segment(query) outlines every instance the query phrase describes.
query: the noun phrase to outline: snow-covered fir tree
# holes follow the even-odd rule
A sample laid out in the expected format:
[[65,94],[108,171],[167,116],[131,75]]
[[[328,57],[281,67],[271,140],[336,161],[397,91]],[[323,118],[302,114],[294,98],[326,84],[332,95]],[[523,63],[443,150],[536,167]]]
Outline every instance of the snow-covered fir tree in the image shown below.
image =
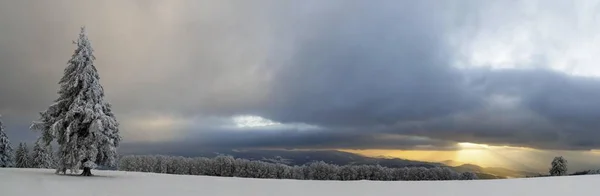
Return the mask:
[[53,152],[51,145],[46,145],[45,143],[38,140],[39,141],[35,143],[31,157],[31,167],[34,168],[52,168],[54,167]]
[[15,167],[20,168],[29,168],[31,165],[30,161],[29,150],[27,146],[27,144],[22,142],[23,143],[20,143],[15,153],[15,157],[16,161]]
[[100,78],[94,63],[95,57],[84,27],[82,27],[78,40],[74,42],[77,46],[64,71],[64,75],[60,81],[59,98],[47,110],[40,113],[40,120],[33,123],[31,129],[40,131],[42,140],[48,144],[55,139],[59,146],[57,154],[58,158],[57,173],[68,169],[76,173],[81,166],[84,170],[81,175],[91,176],[91,169],[99,165],[114,166],[117,156],[117,148],[121,139],[119,135],[118,123],[112,111],[111,106],[104,98],[104,90],[100,83]]
[[554,158],[551,164],[551,168],[550,168],[549,172],[551,176],[562,176],[567,175],[567,160],[565,159],[561,156]]
[[0,114],[0,167],[10,167],[14,166],[13,151],[13,150],[10,144],[10,141],[4,131],[4,128],[3,123],[1,117],[2,117]]

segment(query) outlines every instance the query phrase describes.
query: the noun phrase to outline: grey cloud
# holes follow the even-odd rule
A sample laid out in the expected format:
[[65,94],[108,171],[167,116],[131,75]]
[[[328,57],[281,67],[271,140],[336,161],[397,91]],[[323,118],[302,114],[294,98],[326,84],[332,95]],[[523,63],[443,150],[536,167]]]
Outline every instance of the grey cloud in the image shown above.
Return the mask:
[[[598,80],[540,70],[522,71],[473,71],[454,68],[452,64],[457,53],[454,45],[448,43],[447,36],[461,29],[476,30],[489,27],[486,22],[496,24],[509,23],[509,19],[489,21],[492,15],[480,12],[488,5],[477,1],[463,1],[452,3],[431,0],[423,1],[284,1],[267,0],[251,1],[125,1],[119,2],[58,0],[53,2],[39,1],[0,1],[0,112],[13,119],[6,120],[16,138],[30,138],[27,125],[56,98],[57,82],[73,49],[71,42],[76,36],[79,26],[86,25],[98,59],[97,64],[107,94],[124,126],[143,113],[175,114],[192,119],[196,116],[215,116],[226,117],[237,114],[259,115],[282,123],[301,122],[323,127],[322,132],[212,132],[204,127],[187,127],[185,145],[229,147],[399,148],[408,149],[417,145],[430,145],[445,149],[455,141],[518,145],[557,149],[587,149],[600,147],[596,120],[599,115]],[[413,135],[434,138],[422,143],[401,139],[396,135]],[[517,99],[514,104],[489,102],[495,95]],[[395,139],[382,139],[383,135]],[[164,132],[176,132],[165,128]]]
[[47,108],[57,96],[58,82],[74,48],[70,41],[74,40],[81,25],[87,26],[97,59],[96,64],[106,91],[107,98],[113,105],[119,119],[128,120],[141,113],[182,113],[189,108],[211,114],[225,113],[253,102],[262,95],[263,75],[262,62],[269,36],[268,32],[262,33],[266,26],[262,9],[267,1],[239,2],[205,1],[201,2],[133,1],[120,2],[59,0],[54,2],[40,1],[0,1],[0,113],[14,118],[6,120],[6,124],[19,130],[9,130],[17,138],[31,138],[27,128],[30,122],[38,118],[38,112]]
[[[455,143],[438,140],[409,136],[374,134],[357,132],[351,133],[347,133],[332,131],[306,131],[289,130],[263,131],[259,130],[253,131],[235,131],[223,129],[204,131],[200,133],[195,133],[185,139],[174,141],[152,142],[132,142],[124,143],[124,148],[130,152],[145,152],[154,150],[181,151],[189,152],[198,149],[307,149],[375,149],[434,150],[455,150],[459,148]],[[139,148],[143,145],[143,149]]]
[[556,129],[556,134],[560,141],[569,146],[576,148],[600,148],[600,131],[600,124],[597,120],[600,115],[600,80],[595,78],[567,76],[561,73],[555,73],[544,71],[508,71],[506,72],[496,72],[490,79],[491,84],[497,83],[498,91],[507,93],[514,92],[519,92],[519,95],[522,100],[523,107],[534,112],[549,122],[545,124],[551,126],[548,130]]
[[600,106],[600,90],[600,81],[594,78],[571,76],[551,71],[535,69],[535,70],[510,70],[501,71],[479,70],[480,72],[470,73],[471,77],[478,81],[479,89],[487,98],[482,107],[455,113],[451,115],[423,121],[399,122],[386,130],[386,132],[420,135],[436,138],[441,138],[461,142],[475,142],[500,145],[522,146],[547,149],[555,149],[586,150],[600,148],[600,132],[597,131],[600,125],[595,119],[600,116],[597,112]]
[[184,3],[180,2],[148,1],[109,2],[99,1],[84,2],[60,0],[55,2],[35,1],[22,2],[0,1],[2,16],[0,20],[1,66],[0,79],[3,96],[0,97],[0,108],[14,112],[24,113],[31,119],[33,112],[45,109],[56,97],[57,84],[68,59],[74,50],[71,40],[75,39],[79,26],[86,25],[97,56],[96,63],[109,100],[114,104],[117,112],[122,115],[139,111],[179,112],[185,109],[198,106],[208,111],[218,112],[219,108],[238,107],[260,96],[263,76],[261,67],[270,32],[261,33],[265,26],[262,22],[265,16],[260,11],[267,1],[256,1],[251,4],[244,1],[220,2],[214,1]]
[[429,118],[454,112],[475,106],[478,100],[467,91],[465,81],[460,72],[451,68],[448,63],[449,52],[442,35],[447,30],[437,23],[442,19],[425,10],[430,9],[427,3],[391,2],[376,4],[366,2],[353,4],[338,13],[331,19],[318,19],[321,25],[308,27],[300,26],[300,29],[311,28],[311,36],[302,40],[296,47],[291,58],[279,63],[283,65],[276,74],[268,101],[261,109],[268,108],[272,109],[260,114],[275,120],[285,122],[304,122],[332,126],[344,126],[373,125],[400,120],[413,120]]

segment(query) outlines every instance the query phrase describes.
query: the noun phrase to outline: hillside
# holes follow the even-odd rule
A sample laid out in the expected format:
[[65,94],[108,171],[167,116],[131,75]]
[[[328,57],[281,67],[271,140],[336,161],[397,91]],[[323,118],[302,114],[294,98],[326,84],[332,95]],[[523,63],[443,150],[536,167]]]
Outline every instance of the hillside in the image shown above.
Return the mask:
[[461,165],[452,167],[455,171],[460,172],[464,172],[468,171],[477,173],[480,178],[485,179],[508,178],[517,178],[529,176],[536,176],[540,174],[530,172],[520,171],[516,171],[504,168],[494,167],[481,167],[476,165],[470,164],[463,164]]
[[406,181],[392,182],[370,181],[312,181],[253,179],[194,176],[185,176],[145,173],[108,171],[95,171],[96,177],[63,176],[53,174],[53,170],[31,169],[12,169],[0,168],[0,195],[5,196],[43,195],[48,196],[94,196],[98,195],[117,196],[123,195],[130,196],[151,196],[206,195],[235,196],[239,195],[250,196],[294,196],[317,195],[345,196],[372,195],[426,195],[430,196],[443,195],[479,196],[484,193],[488,196],[517,196],[542,195],[547,196],[582,195],[596,195],[595,185],[600,184],[600,175],[536,178],[499,180],[459,181]]
[[323,161],[331,164],[342,165],[363,165],[361,164],[372,165],[377,164],[388,167],[424,167],[429,168],[439,166],[443,164],[394,158],[393,159],[387,158],[366,157],[361,155],[346,152],[331,150],[213,150],[211,151],[197,151],[193,153],[181,153],[162,151],[157,151],[161,154],[175,155],[189,157],[213,157],[221,154],[230,155],[236,158],[241,158],[251,160],[259,160],[269,162],[275,162],[290,165],[301,165],[315,161]]

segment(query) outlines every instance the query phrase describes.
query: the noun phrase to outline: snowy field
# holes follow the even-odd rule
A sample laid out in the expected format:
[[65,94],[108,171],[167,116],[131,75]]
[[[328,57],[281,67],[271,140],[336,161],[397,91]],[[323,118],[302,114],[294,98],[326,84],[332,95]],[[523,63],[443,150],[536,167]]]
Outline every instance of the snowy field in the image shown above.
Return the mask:
[[467,196],[532,196],[599,195],[600,175],[520,179],[498,180],[458,181],[410,181],[388,182],[362,181],[310,181],[288,180],[253,179],[222,177],[190,176],[146,173],[111,171],[93,171],[96,176],[90,177],[68,176],[55,175],[53,170],[0,168],[0,196],[168,196],[187,195],[222,196],[300,196],[315,195],[340,196],[405,195],[409,196],[418,195],[427,196],[431,195],[450,196],[454,195]]

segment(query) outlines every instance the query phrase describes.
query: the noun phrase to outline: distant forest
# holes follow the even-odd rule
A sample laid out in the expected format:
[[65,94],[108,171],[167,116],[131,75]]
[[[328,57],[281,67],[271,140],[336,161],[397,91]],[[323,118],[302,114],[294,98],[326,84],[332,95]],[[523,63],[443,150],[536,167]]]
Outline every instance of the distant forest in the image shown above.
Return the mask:
[[436,167],[432,168],[418,167],[390,168],[377,165],[348,165],[340,166],[326,163],[321,161],[309,163],[299,166],[291,166],[279,163],[272,163],[261,161],[254,161],[222,155],[212,158],[198,157],[200,158],[189,158],[177,156],[147,155],[129,155],[121,158],[118,169],[124,171],[147,172],[186,175],[198,175],[232,177],[284,179],[313,180],[339,180],[343,181],[360,180],[385,181],[409,181],[432,180],[473,180],[478,178],[473,172],[467,172],[459,173],[447,167]]

